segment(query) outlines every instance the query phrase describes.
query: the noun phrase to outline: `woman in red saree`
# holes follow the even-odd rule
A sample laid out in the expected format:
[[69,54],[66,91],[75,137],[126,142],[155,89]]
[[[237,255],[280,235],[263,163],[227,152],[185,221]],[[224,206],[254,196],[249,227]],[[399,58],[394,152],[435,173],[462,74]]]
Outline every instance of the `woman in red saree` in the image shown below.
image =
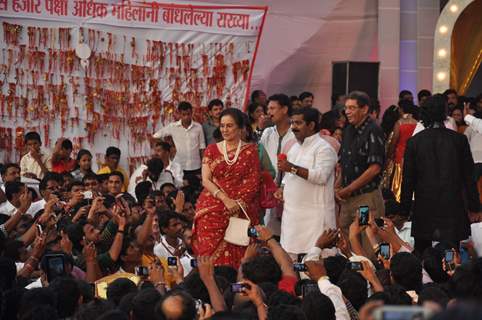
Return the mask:
[[240,205],[244,208],[251,221],[251,225],[259,224],[259,206],[260,168],[257,149],[256,145],[244,143],[241,139],[245,125],[241,110],[231,108],[223,111],[220,118],[220,130],[224,140],[218,143],[209,145],[204,152],[202,168],[203,189],[196,206],[196,214],[194,219],[193,238],[192,242],[194,253],[198,256],[214,256],[215,265],[228,265],[237,269],[247,247],[238,246],[224,241],[225,232],[231,216],[245,217]]

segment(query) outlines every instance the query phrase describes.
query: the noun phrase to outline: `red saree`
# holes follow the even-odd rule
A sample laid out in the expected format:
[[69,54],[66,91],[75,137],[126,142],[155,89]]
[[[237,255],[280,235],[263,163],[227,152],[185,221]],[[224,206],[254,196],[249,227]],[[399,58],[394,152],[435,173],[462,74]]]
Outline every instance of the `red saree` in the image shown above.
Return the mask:
[[[231,166],[226,163],[216,144],[210,144],[204,152],[203,165],[208,164],[212,173],[212,179],[231,199],[241,200],[253,226],[259,223],[259,206],[260,168],[257,147],[253,144],[244,145],[241,149],[237,162]],[[192,243],[194,252],[197,256],[214,256],[216,265],[228,265],[237,269],[244,254],[246,247],[237,246],[224,241],[225,230],[228,226],[230,215],[222,202],[214,196],[204,188],[197,202],[194,223]],[[229,159],[233,158],[235,151],[229,153]],[[245,215],[241,213],[237,216],[241,218]]]

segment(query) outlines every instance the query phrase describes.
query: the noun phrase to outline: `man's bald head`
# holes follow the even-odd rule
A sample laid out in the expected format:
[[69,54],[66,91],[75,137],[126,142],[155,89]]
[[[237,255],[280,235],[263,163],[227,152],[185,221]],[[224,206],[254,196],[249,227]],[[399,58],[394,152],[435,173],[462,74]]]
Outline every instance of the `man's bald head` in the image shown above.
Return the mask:
[[174,291],[169,293],[161,303],[161,311],[163,312],[165,319],[170,320],[190,320],[195,319],[197,313],[195,304],[194,300],[188,293],[181,291]]

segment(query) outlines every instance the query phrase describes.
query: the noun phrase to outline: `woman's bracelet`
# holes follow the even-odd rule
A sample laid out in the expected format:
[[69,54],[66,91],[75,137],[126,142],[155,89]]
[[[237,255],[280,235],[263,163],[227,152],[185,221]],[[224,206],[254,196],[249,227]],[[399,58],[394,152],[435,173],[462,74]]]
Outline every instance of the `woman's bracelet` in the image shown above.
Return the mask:
[[217,189],[213,194],[214,197],[217,198],[218,198],[217,195],[220,191],[221,193],[221,189]]

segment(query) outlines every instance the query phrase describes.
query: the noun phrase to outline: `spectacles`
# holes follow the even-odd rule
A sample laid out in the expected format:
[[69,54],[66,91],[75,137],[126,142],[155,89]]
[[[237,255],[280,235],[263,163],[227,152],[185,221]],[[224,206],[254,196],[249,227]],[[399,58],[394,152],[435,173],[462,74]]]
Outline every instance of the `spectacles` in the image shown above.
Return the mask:
[[354,111],[358,109],[360,109],[360,107],[358,106],[351,105],[349,106],[345,106],[345,108],[343,109],[347,110]]

